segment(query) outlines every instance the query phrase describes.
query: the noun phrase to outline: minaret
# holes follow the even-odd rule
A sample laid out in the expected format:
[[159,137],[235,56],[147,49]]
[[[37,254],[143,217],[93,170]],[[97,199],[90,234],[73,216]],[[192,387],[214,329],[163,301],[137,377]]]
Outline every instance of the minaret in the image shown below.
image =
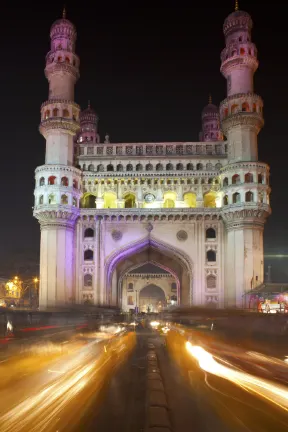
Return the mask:
[[245,293],[263,282],[264,274],[263,231],[266,218],[270,213],[269,198],[269,167],[264,163],[258,161],[258,151],[257,136],[264,124],[262,112],[263,104],[261,97],[254,93],[254,74],[258,67],[257,50],[251,39],[252,20],[249,14],[240,10],[236,0],[235,11],[226,18],[223,28],[226,42],[226,46],[221,55],[221,71],[227,81],[227,97],[220,105],[221,128],[227,140],[228,148],[228,164],[221,169],[221,181],[223,201],[222,217],[225,223],[226,232],[225,259],[225,290],[226,306],[245,307]]
[[74,101],[74,86],[79,76],[79,58],[75,53],[76,31],[74,26],[66,17],[66,13],[64,9],[62,19],[56,20],[50,30],[51,48],[46,57],[45,75],[49,83],[49,99],[41,105],[41,116],[40,131],[46,140],[46,152],[45,165],[36,168],[36,175],[34,216],[38,219],[41,227],[40,268],[40,293],[39,304],[41,308],[60,306],[73,302],[74,296],[74,263],[73,259],[74,237],[74,226],[79,213],[79,206],[81,171],[73,166],[73,137],[79,129],[79,114],[80,108]]
[[77,142],[86,144],[96,144],[100,141],[98,133],[98,117],[95,111],[91,108],[89,100],[88,107],[80,113],[80,131],[77,138]]
[[200,141],[208,142],[212,142],[219,141],[223,140],[223,135],[220,129],[220,119],[219,110],[217,106],[212,103],[212,98],[210,94],[209,96],[208,105],[206,105],[202,112],[202,130],[200,133]]
[[251,40],[252,19],[249,14],[239,10],[237,0],[235,6],[235,11],[226,18],[223,28],[226,42],[226,46],[221,54],[221,71],[227,81],[227,97],[220,105],[221,124],[223,132],[228,141],[228,157],[230,162],[239,161],[258,161],[258,155],[257,136],[264,124],[262,112],[263,108],[263,102],[260,96],[255,94],[253,81],[255,72],[258,68],[257,51],[255,44]]

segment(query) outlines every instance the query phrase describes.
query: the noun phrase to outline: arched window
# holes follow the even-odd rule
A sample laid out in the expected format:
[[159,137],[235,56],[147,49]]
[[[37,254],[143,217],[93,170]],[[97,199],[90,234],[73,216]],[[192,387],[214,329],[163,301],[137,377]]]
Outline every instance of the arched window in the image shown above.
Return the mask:
[[130,193],[124,196],[125,204],[125,208],[135,208],[136,206],[135,199],[135,195]]
[[198,163],[196,166],[196,170],[201,171],[199,170],[203,170],[203,164],[202,163]]
[[73,197],[72,204],[75,208],[76,207],[78,206],[77,203],[77,198]]
[[217,163],[215,166],[216,171],[217,170],[220,170],[222,168],[222,164],[221,163]]
[[58,62],[62,62],[62,57],[60,56],[58,56],[57,60]]
[[119,172],[123,172],[123,168],[124,169],[122,164],[118,164],[117,167],[117,171]]
[[114,168],[112,164],[108,164],[107,167],[107,171],[111,172],[114,171]]
[[239,203],[241,202],[241,198],[240,193],[236,192],[237,193],[234,193],[232,197],[233,199],[233,204]]
[[50,110],[47,110],[44,115],[44,118],[45,120],[49,118],[50,116]]
[[248,202],[253,202],[253,193],[251,191],[247,191],[245,194],[245,201]]
[[69,184],[68,178],[66,177],[62,177],[61,180],[61,185],[64,186],[68,186]]
[[209,171],[213,170],[213,166],[212,163],[207,163],[206,166],[206,170]]
[[159,162],[156,166],[156,171],[163,171],[163,165],[160,163]]
[[129,283],[128,286],[128,291],[131,291],[129,292],[133,291],[134,287],[133,283]]
[[147,163],[149,164],[146,164],[145,169],[147,171],[152,171],[153,169],[153,165],[151,163]]
[[103,164],[99,164],[97,167],[97,172],[103,172],[104,170],[104,165]]
[[215,289],[216,287],[216,276],[212,275],[208,275],[206,281],[208,290],[209,289]]
[[215,229],[211,228],[208,228],[206,231],[206,238],[207,240],[216,239],[216,233]]
[[229,182],[228,178],[226,176],[223,180],[223,184],[224,188],[226,186],[228,186]]
[[52,112],[53,117],[57,117],[59,114],[59,109],[58,108],[54,108]]
[[91,228],[86,228],[84,232],[84,238],[93,238],[94,236],[94,230]]
[[133,165],[131,164],[127,164],[126,169],[126,171],[133,171]]
[[62,114],[64,118],[69,118],[70,116],[70,114],[68,110],[67,109],[63,109],[63,113]]
[[81,208],[96,208],[96,197],[94,195],[88,194],[81,198],[80,205]]
[[238,50],[234,49],[231,54],[233,56],[237,55],[237,51]]
[[232,184],[239,184],[240,182],[240,176],[238,174],[234,174],[232,178]]
[[223,198],[223,205],[225,206],[229,204],[228,197],[228,195],[225,195]]
[[184,201],[185,205],[189,208],[195,208],[196,206],[196,194],[194,193],[189,192],[184,194]]
[[88,171],[94,171],[94,165],[92,164],[91,163],[88,167]]
[[182,163],[178,163],[176,166],[176,170],[180,170],[179,171],[181,170],[181,172],[184,168]]
[[50,176],[48,179],[48,185],[55,185],[56,183],[56,177],[54,176]]
[[261,184],[263,183],[263,178],[262,174],[258,174],[258,183]]
[[45,178],[43,177],[41,177],[39,181],[39,186],[44,186],[45,184]]
[[250,111],[249,104],[246,102],[245,101],[242,105],[242,112],[249,112]]
[[69,64],[70,64],[70,61],[69,57],[65,57],[65,62]]
[[169,171],[173,170],[174,168],[172,163],[168,163],[167,165],[166,163],[166,170]]
[[194,168],[192,163],[188,163],[186,167],[186,170],[193,171]]
[[44,197],[42,194],[39,198],[39,203],[38,201],[39,205],[43,205],[44,201]]
[[90,288],[91,286],[92,288],[92,275],[90,274],[85,274],[84,277],[84,287]]
[[61,204],[66,205],[68,204],[68,199],[67,195],[63,194],[62,196],[61,194]]
[[208,250],[206,254],[206,258],[208,262],[216,262],[216,252],[213,250]]
[[48,203],[51,205],[57,204],[55,195],[54,194],[50,194],[48,198]]
[[231,107],[231,114],[233,114],[237,112],[238,110],[238,105],[237,104],[233,104]]
[[76,189],[78,188],[78,183],[76,179],[73,179],[73,188]]
[[172,284],[171,282],[171,291],[177,291],[177,285],[174,281]]
[[257,107],[255,103],[253,103],[253,112],[257,112]]
[[84,251],[84,260],[87,260],[92,261],[94,256],[93,251],[90,249],[88,249]]
[[240,55],[245,55],[245,50],[242,46],[240,49]]
[[246,173],[245,176],[245,183],[253,183],[253,174],[249,173]]
[[136,165],[136,171],[143,171],[143,165],[139,163],[139,164]]

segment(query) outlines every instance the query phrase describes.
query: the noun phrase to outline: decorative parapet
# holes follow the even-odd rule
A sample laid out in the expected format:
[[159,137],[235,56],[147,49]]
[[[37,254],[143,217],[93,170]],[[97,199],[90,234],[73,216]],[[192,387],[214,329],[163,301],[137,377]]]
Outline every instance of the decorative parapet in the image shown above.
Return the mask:
[[173,143],[114,143],[94,145],[92,142],[87,141],[79,143],[79,152],[78,156],[83,160],[87,157],[89,160],[93,156],[98,159],[104,158],[117,157],[129,158],[134,157],[145,156],[149,158],[158,158],[163,156],[168,157],[175,157],[199,155],[204,157],[209,156],[214,156],[220,158],[226,157],[226,152],[225,143],[221,141],[217,142],[200,142],[194,143],[190,142],[186,143],[179,142]]

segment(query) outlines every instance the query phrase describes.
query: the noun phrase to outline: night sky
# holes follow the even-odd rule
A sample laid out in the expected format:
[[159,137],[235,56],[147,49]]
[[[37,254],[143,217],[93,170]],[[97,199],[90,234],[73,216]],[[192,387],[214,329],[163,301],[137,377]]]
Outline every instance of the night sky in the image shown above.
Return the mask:
[[[98,1],[67,2],[67,17],[77,26],[78,36],[76,51],[81,61],[80,72],[81,76],[76,86],[76,102],[85,108],[89,99],[99,116],[99,129],[102,141],[108,132],[112,142],[171,141],[197,141],[201,123],[201,110],[208,101],[208,93],[212,94],[213,102],[217,104],[226,97],[226,83],[220,72],[220,54],[225,45],[222,27],[225,17],[235,8],[232,0],[197,2],[197,7],[182,7],[186,2],[175,2],[175,6],[153,7],[146,1],[143,8],[123,1],[115,8],[111,2],[99,2]],[[27,269],[39,259],[40,227],[32,215],[34,180],[34,169],[44,163],[45,140],[38,132],[40,117],[40,105],[48,98],[48,84],[44,76],[45,56],[49,49],[49,32],[52,22],[61,17],[62,3],[26,1],[16,8],[14,2],[4,2],[1,11],[1,135],[2,164],[1,185],[2,208],[0,215],[0,274],[9,276],[14,269]],[[266,225],[265,236],[265,253],[288,253],[287,234],[288,229],[287,218],[288,205],[285,176],[288,167],[286,153],[288,128],[287,115],[288,87],[287,72],[287,18],[281,2],[253,2],[240,0],[240,9],[250,12],[255,26],[252,37],[258,48],[260,65],[255,77],[255,90],[264,100],[264,113],[266,124],[259,137],[259,159],[271,165],[271,202],[273,213]],[[273,280],[288,280],[287,260],[273,261]]]

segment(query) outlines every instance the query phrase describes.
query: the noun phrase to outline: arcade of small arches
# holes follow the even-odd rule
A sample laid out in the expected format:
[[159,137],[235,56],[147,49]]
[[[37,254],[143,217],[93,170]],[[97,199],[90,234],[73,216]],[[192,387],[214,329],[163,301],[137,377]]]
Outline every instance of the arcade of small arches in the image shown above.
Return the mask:
[[223,106],[221,109],[221,115],[222,119],[224,119],[230,115],[232,115],[241,112],[246,112],[250,113],[261,114],[263,113],[262,102],[260,102],[260,98],[257,99],[259,99],[258,103],[254,102],[250,103],[246,101],[245,100],[242,104],[236,103],[229,104],[229,106],[227,106],[225,102],[226,101],[222,102]]
[[184,164],[180,162],[175,165],[170,162],[166,164],[159,163],[153,164],[150,162],[144,165],[139,162],[135,166],[131,163],[124,165],[122,163],[114,164],[110,163],[106,164],[99,164],[96,166],[92,163],[86,166],[86,163],[82,164],[81,169],[84,171],[90,171],[105,172],[103,171],[112,172],[123,172],[125,171],[130,172],[135,170],[139,172],[144,171],[186,171],[204,171],[202,170],[211,171],[219,171],[222,167],[222,163],[217,163],[214,165],[210,162],[204,164],[199,162],[195,166],[191,163]]
[[225,187],[231,185],[237,185],[245,183],[252,183],[265,184],[265,178],[264,174],[260,173],[259,173],[255,175],[253,173],[247,172],[249,173],[239,174],[233,174],[230,180],[229,177],[225,177],[222,183],[224,188]]
[[[80,202],[80,208],[104,208],[108,209],[125,208],[139,208],[141,204],[141,208],[175,208],[179,207],[176,192],[170,190],[163,193],[160,200],[155,198],[157,197],[151,193],[147,193],[141,201],[137,199],[137,194],[130,192],[125,193],[119,198],[117,198],[117,194],[112,191],[103,193],[100,198],[101,202],[99,204],[99,196],[89,193],[84,194]],[[190,208],[197,208],[197,193],[188,192],[183,194],[183,198],[181,200],[181,207]],[[209,208],[216,208],[217,193],[212,191],[203,194],[203,206]],[[148,202],[144,201],[145,199],[149,200]]]

